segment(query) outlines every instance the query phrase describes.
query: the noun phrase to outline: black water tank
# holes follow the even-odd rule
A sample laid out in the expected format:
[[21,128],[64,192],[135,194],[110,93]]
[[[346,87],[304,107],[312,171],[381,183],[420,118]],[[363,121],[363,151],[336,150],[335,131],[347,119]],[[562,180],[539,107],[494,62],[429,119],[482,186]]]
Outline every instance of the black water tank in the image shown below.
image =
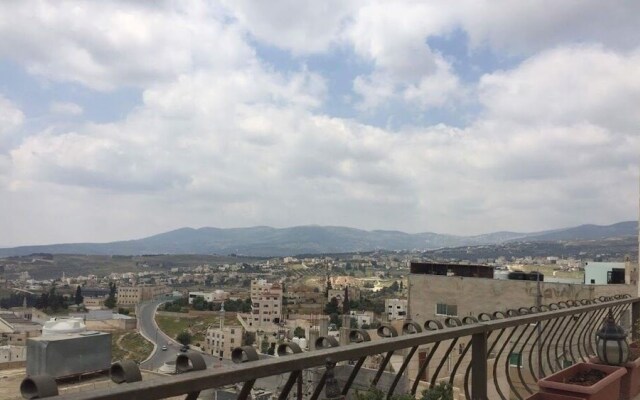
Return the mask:
[[519,271],[515,271],[513,272],[509,272],[508,277],[509,280],[526,280],[527,278],[527,274],[523,272]]
[[536,271],[533,271],[527,274],[527,279],[533,281],[544,281],[544,274],[540,273]]

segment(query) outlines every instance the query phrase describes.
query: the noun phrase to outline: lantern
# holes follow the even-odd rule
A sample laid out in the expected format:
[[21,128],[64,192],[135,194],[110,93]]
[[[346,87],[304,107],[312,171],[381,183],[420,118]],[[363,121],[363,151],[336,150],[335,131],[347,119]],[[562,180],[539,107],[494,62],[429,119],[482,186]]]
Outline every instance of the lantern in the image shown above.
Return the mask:
[[597,355],[601,361],[609,365],[621,365],[627,362],[629,355],[629,346],[626,340],[626,334],[623,328],[616,324],[611,310],[609,310],[608,315],[602,327],[596,334],[596,349]]

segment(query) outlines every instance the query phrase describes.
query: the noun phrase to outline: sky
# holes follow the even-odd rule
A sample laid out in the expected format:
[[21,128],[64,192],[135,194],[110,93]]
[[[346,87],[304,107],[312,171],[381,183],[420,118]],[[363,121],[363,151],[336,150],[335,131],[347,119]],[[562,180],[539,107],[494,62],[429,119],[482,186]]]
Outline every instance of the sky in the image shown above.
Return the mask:
[[468,235],[505,230],[525,232],[590,223],[606,224],[638,218],[640,94],[640,1],[563,0],[354,1],[334,0],[96,2],[8,0],[0,5],[0,246],[70,242],[96,242],[136,238],[186,226],[239,227],[265,225],[280,227],[314,224]]

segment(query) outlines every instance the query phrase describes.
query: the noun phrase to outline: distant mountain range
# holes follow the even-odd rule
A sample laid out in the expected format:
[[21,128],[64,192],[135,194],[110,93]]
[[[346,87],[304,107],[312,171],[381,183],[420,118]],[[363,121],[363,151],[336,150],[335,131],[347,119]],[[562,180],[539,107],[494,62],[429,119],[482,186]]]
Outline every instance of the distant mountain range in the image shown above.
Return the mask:
[[473,236],[444,235],[430,232],[411,234],[398,231],[388,231],[380,230],[368,231],[345,227],[321,226],[302,226],[278,229],[270,227],[257,227],[225,229],[206,227],[197,229],[191,228],[183,228],[140,239],[105,243],[80,243],[27,246],[0,249],[0,257],[20,256],[37,253],[110,255],[173,254],[236,254],[256,256],[280,256],[301,254],[338,253],[379,250],[431,250],[440,248],[499,244],[508,242],[597,240],[638,235],[638,222],[628,221],[606,226],[592,225],[582,225],[576,227],[531,233],[499,232]]

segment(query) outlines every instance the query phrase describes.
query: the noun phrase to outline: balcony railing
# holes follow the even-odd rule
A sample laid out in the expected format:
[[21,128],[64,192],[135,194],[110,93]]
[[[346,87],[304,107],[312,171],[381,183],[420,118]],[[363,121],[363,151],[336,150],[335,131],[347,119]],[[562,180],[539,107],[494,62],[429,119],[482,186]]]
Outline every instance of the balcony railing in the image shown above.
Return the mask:
[[[406,320],[400,333],[390,326],[378,328],[379,339],[371,341],[367,331],[351,330],[349,344],[340,346],[334,338],[320,338],[315,351],[303,352],[294,344],[281,345],[278,349],[279,357],[260,360],[254,348],[248,347],[235,349],[233,356],[238,363],[228,368],[207,368],[198,353],[181,354],[176,361],[178,374],[147,381],[141,380],[135,363],[116,363],[112,369],[112,379],[123,384],[95,391],[59,395],[54,399],[81,400],[159,399],[186,395],[185,399],[196,399],[200,391],[242,383],[237,400],[246,400],[257,379],[285,375],[278,394],[279,400],[301,396],[308,400],[345,396],[351,394],[359,374],[363,375],[365,362],[375,357],[377,369],[369,370],[371,379],[364,385],[384,390],[389,398],[400,391],[400,381],[404,382],[404,391],[419,395],[419,390],[443,381],[452,384],[461,397],[468,399],[523,399],[537,391],[536,381],[571,364],[585,360],[595,354],[595,335],[610,310],[622,326],[629,327],[640,317],[640,298],[620,295],[591,300],[569,301],[534,307],[480,314],[476,317],[447,318],[442,322],[430,319],[422,325]],[[303,394],[292,390],[300,376],[307,370],[315,370],[319,378],[313,384],[313,390]],[[30,381],[27,377],[24,395],[50,395],[58,392],[46,387],[52,380]],[[343,364],[343,381],[333,379],[335,363]],[[394,368],[390,368],[391,359],[397,360]]]

